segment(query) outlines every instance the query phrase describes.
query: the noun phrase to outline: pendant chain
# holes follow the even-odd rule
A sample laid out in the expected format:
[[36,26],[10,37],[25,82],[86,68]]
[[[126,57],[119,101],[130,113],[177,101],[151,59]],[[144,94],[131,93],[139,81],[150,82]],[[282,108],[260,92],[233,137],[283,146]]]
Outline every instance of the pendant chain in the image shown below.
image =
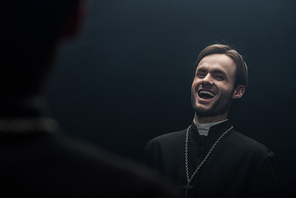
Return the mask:
[[188,184],[188,186],[198,171],[208,158],[211,153],[218,143],[223,137],[225,135],[234,127],[232,126],[228,129],[218,138],[209,151],[197,168],[195,170],[191,176],[192,177],[189,177],[188,162],[188,141],[189,131],[191,127],[191,124],[187,129],[186,133],[185,146],[185,159],[186,175]]

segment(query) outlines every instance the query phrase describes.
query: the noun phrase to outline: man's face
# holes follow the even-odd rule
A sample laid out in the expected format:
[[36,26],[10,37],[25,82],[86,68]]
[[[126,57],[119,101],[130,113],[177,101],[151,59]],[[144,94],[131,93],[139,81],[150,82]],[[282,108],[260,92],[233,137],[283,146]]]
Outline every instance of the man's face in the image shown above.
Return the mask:
[[223,54],[213,54],[205,57],[200,61],[196,69],[195,77],[192,84],[191,93],[191,100],[193,108],[197,116],[212,117],[218,117],[223,119],[227,118],[228,111],[231,105],[232,101],[235,97],[234,83],[235,79],[236,66],[233,60],[227,56]]

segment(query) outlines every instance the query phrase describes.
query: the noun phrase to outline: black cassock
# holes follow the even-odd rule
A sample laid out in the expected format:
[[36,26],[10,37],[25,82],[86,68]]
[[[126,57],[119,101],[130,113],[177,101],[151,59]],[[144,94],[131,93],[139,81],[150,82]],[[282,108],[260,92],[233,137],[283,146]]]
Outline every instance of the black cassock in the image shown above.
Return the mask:
[[[96,146],[62,135],[56,130],[48,130],[53,123],[49,122],[44,123],[49,118],[42,107],[42,102],[34,103],[30,100],[19,98],[4,101],[0,97],[0,181],[1,197],[57,198],[76,197],[82,198],[91,197],[130,197],[150,197],[166,198],[179,197],[171,185],[165,182],[166,180],[134,162],[110,153]],[[6,117],[2,115],[11,115]]]
[[[278,197],[276,178],[274,170],[274,154],[263,145],[239,133],[232,129],[218,143],[209,157],[199,170],[192,180],[190,184],[194,187],[189,190],[188,197]],[[186,129],[181,131],[165,134],[155,138],[147,143],[144,153],[144,162],[159,171],[182,187],[187,184],[185,165],[185,141]],[[213,145],[223,132],[231,127],[230,121],[226,121],[210,128],[208,136],[199,135],[196,127],[193,122],[189,131],[188,150],[188,158],[189,178],[192,175],[198,165],[199,165]]]

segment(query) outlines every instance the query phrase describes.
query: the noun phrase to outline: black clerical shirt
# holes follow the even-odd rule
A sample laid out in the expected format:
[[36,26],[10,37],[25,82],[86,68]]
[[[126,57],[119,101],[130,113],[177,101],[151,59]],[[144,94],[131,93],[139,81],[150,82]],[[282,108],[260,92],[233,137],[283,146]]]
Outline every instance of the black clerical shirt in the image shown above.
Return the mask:
[[[277,197],[277,188],[274,170],[274,154],[263,145],[239,133],[232,129],[221,140],[214,149],[209,157],[197,173],[190,183],[193,187],[189,192],[188,197]],[[185,139],[186,129],[162,135],[153,139],[147,143],[144,154],[144,161],[150,166],[156,169],[177,183],[181,187],[187,184],[185,165]],[[211,127],[208,136],[199,135],[196,126],[192,123],[189,133],[188,148],[188,160],[189,176],[191,176],[196,168],[204,158],[215,142],[225,130],[231,127],[229,120]]]

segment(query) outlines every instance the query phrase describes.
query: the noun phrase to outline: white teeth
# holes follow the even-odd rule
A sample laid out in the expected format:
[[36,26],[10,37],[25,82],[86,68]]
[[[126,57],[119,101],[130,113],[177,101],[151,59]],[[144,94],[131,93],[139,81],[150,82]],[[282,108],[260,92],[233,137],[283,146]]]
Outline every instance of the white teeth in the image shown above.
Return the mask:
[[214,94],[213,93],[208,91],[203,90],[198,93],[203,94],[207,94],[213,97],[214,97]]

